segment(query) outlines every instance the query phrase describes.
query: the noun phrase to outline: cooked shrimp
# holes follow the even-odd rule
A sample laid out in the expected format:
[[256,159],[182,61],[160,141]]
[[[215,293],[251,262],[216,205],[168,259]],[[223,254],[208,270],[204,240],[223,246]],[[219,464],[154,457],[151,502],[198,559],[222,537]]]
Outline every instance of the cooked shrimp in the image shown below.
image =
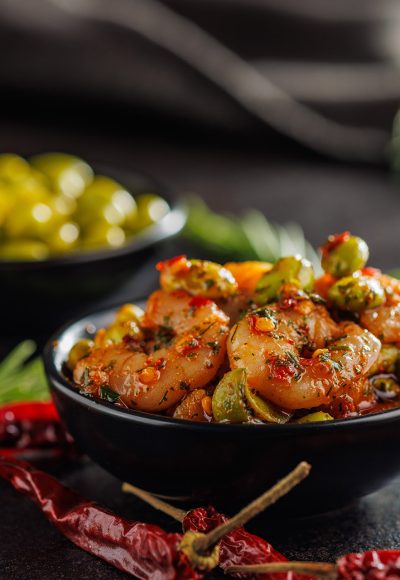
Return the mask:
[[199,422],[209,422],[212,416],[211,398],[205,389],[195,389],[188,394],[179,404],[175,410],[173,416],[175,418],[184,419]]
[[385,303],[378,307],[361,312],[360,317],[360,323],[377,337],[384,343],[391,343],[400,342],[400,281],[389,276],[381,274],[379,270],[370,269],[373,276],[378,278],[385,291],[386,298]]
[[227,298],[237,293],[237,284],[233,276],[230,271],[221,265],[210,261],[194,259],[189,260],[183,255],[157,264],[157,268],[160,272],[160,282],[161,288],[167,291],[182,289],[194,295],[206,297],[215,300]]
[[79,361],[74,371],[74,380],[87,392],[101,394],[101,389],[108,388],[113,390],[126,405],[147,411],[160,411],[176,404],[190,390],[204,387],[214,378],[225,356],[229,319],[212,300],[190,296],[187,292],[177,291],[170,293],[161,290],[153,293],[149,299],[143,322],[143,329],[151,334],[152,340],[145,344],[132,340],[119,344],[96,349],[86,358]]
[[[286,288],[282,301],[249,313],[231,329],[228,345],[228,355],[232,368],[246,368],[249,383],[260,395],[281,407],[291,410],[316,407],[327,404],[357,379],[365,375],[377,359],[381,345],[379,340],[371,333],[352,322],[344,322],[337,324],[333,321],[325,307],[315,304],[301,293]],[[312,353],[312,358],[307,358],[303,355]]]

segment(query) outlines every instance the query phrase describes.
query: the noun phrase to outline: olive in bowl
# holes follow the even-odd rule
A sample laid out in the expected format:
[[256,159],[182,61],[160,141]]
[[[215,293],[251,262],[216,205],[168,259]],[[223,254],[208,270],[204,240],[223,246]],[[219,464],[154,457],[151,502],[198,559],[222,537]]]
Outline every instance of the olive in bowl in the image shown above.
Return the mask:
[[293,515],[306,515],[330,510],[350,503],[361,497],[377,490],[400,472],[397,449],[400,443],[400,408],[374,414],[347,419],[314,423],[292,424],[241,424],[199,423],[117,407],[106,399],[100,400],[84,396],[65,373],[64,365],[72,346],[81,339],[93,337],[97,329],[108,326],[114,318],[114,309],[89,315],[66,326],[56,333],[48,343],[45,352],[45,366],[54,401],[61,416],[80,448],[94,460],[114,475],[156,494],[193,505],[208,502],[229,510],[244,504],[262,492],[302,460],[312,463],[311,476],[276,507],[280,514],[283,510]]
[[69,312],[86,307],[94,299],[102,298],[131,277],[152,254],[157,245],[170,239],[182,229],[187,217],[183,205],[161,185],[151,178],[136,171],[125,172],[117,169],[88,164],[75,156],[61,153],[35,155],[27,160],[13,154],[0,155],[0,279],[2,286],[2,296],[10,306],[4,316],[3,323],[9,332],[15,332],[15,308],[27,325],[36,329],[48,322],[53,325],[65,318],[65,308]]

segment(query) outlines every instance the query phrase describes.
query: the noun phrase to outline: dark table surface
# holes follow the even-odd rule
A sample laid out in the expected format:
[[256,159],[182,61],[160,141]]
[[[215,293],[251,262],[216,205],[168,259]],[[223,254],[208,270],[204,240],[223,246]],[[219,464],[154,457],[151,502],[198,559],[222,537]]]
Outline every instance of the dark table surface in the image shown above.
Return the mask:
[[[50,123],[1,122],[3,138],[1,147],[5,150],[27,152],[57,150],[76,152],[89,160],[125,168],[140,168],[168,184],[179,193],[198,192],[216,209],[236,212],[251,206],[261,209],[272,221],[297,221],[302,225],[310,242],[317,245],[331,232],[350,229],[367,239],[371,248],[371,264],[387,269],[400,266],[400,230],[399,226],[400,188],[386,169],[336,164],[291,148],[277,148],[267,143],[255,143],[235,137],[220,139],[204,135],[197,139],[181,140],[171,126],[156,137],[108,127],[107,133],[72,124],[55,126]],[[289,557],[320,560],[332,560],[344,552],[377,547],[400,547],[400,479],[389,486],[346,510],[304,520],[269,520],[267,515],[248,526],[270,540]],[[0,482],[1,505],[0,528],[0,577],[9,580],[53,580],[79,578],[121,578],[125,576],[73,546],[47,523],[36,507],[13,491],[8,484]],[[88,460],[79,463],[61,462],[45,466],[67,483],[125,516],[158,523],[171,530],[177,530],[177,525],[130,497],[122,496],[119,482]],[[146,294],[156,284],[156,273],[150,263],[125,286],[103,300],[101,305]],[[182,250],[180,241],[160,249],[160,258]],[[54,330],[49,323],[35,333],[40,337]],[[10,337],[3,333],[0,337],[0,347],[8,343]],[[340,473],[332,473],[333,478],[340,478]]]

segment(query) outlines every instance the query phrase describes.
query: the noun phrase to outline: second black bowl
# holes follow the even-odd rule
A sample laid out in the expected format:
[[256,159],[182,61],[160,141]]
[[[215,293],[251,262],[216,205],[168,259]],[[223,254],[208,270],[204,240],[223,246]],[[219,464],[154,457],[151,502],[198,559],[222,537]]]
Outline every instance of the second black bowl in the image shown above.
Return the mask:
[[2,314],[2,329],[9,334],[19,333],[15,325],[17,311],[19,320],[24,320],[23,338],[32,330],[37,336],[46,324],[52,330],[74,311],[87,309],[89,304],[109,294],[134,275],[143,263],[151,258],[158,245],[169,240],[181,231],[186,221],[186,211],[181,201],[171,195],[166,188],[149,177],[134,171],[127,172],[93,164],[96,173],[102,173],[113,178],[135,193],[150,192],[160,195],[169,203],[170,211],[160,221],[144,230],[121,247],[116,249],[103,249],[81,252],[75,252],[65,256],[52,258],[42,261],[0,261],[0,274],[1,296],[7,307]]
[[160,496],[182,501],[192,506],[210,502],[221,508],[232,509],[254,498],[295,466],[299,461],[306,460],[312,464],[312,472],[308,479],[279,504],[279,514],[284,510],[294,515],[322,512],[348,504],[361,497],[377,490],[400,472],[400,408],[363,417],[303,425],[245,425],[207,424],[178,420],[157,415],[122,409],[111,404],[87,398],[79,393],[63,375],[62,366],[69,350],[75,341],[110,323],[114,313],[110,310],[88,316],[65,327],[52,338],[45,350],[45,366],[55,403],[64,422],[82,450],[112,474]]

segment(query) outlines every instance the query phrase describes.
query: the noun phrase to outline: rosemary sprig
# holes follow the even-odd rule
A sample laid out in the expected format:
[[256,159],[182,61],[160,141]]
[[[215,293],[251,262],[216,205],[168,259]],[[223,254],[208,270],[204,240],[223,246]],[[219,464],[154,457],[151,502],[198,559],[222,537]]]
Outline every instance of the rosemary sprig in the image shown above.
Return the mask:
[[29,360],[36,350],[36,344],[30,340],[26,340],[17,345],[3,360],[0,364],[0,404],[4,404],[12,402],[37,400],[41,401],[49,399],[49,393],[42,360],[40,356]]
[[240,217],[229,216],[212,211],[199,197],[192,197],[188,204],[188,219],[184,234],[187,238],[200,245],[221,261],[228,260],[257,260],[273,262],[284,256],[299,254],[311,261],[317,274],[321,273],[320,259],[315,251],[305,238],[302,228],[296,223],[281,225],[270,222],[261,212],[255,209],[249,209]]

